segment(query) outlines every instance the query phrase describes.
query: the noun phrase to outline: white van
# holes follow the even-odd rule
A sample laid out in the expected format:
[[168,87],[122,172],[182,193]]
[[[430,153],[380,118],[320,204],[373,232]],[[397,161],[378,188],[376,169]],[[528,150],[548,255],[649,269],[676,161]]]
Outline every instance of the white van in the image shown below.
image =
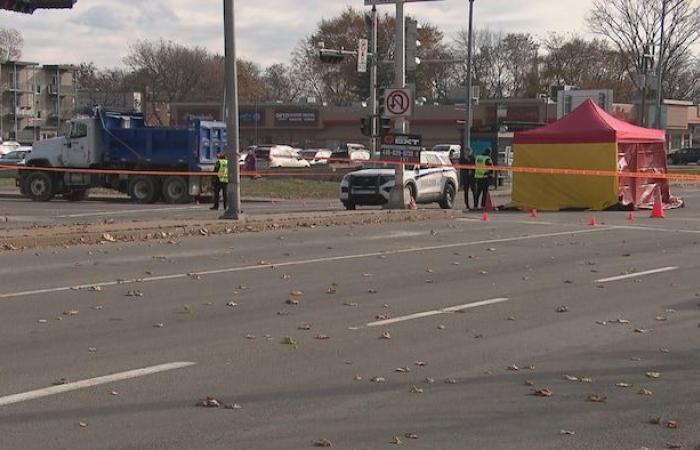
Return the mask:
[[275,168],[306,168],[310,167],[310,162],[303,158],[299,151],[287,145],[269,145],[267,146],[258,146],[255,151],[257,162],[257,170],[263,170]]

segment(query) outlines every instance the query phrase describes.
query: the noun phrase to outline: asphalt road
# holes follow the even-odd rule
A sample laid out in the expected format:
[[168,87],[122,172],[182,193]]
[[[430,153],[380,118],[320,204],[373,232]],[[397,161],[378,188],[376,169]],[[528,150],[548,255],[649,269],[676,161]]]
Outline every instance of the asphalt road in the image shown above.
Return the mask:
[[[303,449],[324,438],[340,449],[390,449],[395,435],[406,449],[660,449],[676,443],[689,450],[700,444],[700,352],[700,293],[697,278],[700,235],[700,214],[688,208],[670,212],[666,220],[650,220],[641,212],[631,224],[624,212],[596,214],[601,226],[588,226],[589,213],[540,214],[536,220],[523,213],[494,213],[486,223],[475,214],[444,222],[331,228],[194,238],[168,244],[116,244],[0,254],[0,449]],[[208,408],[194,406],[208,395],[240,409]],[[550,398],[533,395],[538,388],[551,390]],[[606,398],[604,402],[586,401],[591,394]]]

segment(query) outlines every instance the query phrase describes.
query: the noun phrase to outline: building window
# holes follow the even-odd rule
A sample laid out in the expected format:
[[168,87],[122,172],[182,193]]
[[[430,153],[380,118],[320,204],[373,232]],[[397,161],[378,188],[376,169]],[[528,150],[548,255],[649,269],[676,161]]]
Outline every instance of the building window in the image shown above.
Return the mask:
[[41,87],[42,86],[38,85],[36,87],[36,94],[40,94],[41,92]]
[[569,95],[568,94],[565,98],[564,112],[565,114],[569,114],[572,110],[572,97]]
[[599,93],[598,96],[598,103],[601,108],[605,109],[606,107],[606,97],[605,93]]

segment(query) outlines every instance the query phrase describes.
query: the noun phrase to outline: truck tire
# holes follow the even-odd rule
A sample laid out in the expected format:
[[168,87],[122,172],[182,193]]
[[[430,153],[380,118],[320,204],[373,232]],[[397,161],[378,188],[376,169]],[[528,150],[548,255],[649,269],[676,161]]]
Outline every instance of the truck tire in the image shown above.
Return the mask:
[[53,190],[54,186],[53,180],[50,174],[42,172],[34,172],[27,176],[25,183],[25,188],[30,198],[34,201],[40,201],[44,202],[49,201],[53,198],[54,194]]
[[157,180],[155,177],[143,176],[136,176],[130,179],[128,191],[132,202],[144,204],[152,203],[156,202],[159,196],[160,192]]
[[188,182],[186,178],[179,176],[169,176],[163,181],[162,192],[163,198],[166,203],[175,204],[179,204],[190,203],[193,198],[189,195]]
[[75,189],[63,195],[64,199],[73,202],[78,202],[83,201],[87,198],[88,194],[88,189]]
[[456,195],[456,191],[454,185],[451,183],[446,183],[441,200],[438,202],[440,207],[443,209],[453,209],[455,199]]

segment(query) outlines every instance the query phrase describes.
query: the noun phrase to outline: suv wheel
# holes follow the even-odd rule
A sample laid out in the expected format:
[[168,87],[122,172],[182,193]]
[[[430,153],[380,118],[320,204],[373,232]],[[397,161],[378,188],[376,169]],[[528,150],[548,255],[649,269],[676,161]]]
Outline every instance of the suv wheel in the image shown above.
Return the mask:
[[442,199],[438,202],[440,207],[443,209],[453,209],[456,192],[454,187],[452,183],[447,183],[444,189]]

